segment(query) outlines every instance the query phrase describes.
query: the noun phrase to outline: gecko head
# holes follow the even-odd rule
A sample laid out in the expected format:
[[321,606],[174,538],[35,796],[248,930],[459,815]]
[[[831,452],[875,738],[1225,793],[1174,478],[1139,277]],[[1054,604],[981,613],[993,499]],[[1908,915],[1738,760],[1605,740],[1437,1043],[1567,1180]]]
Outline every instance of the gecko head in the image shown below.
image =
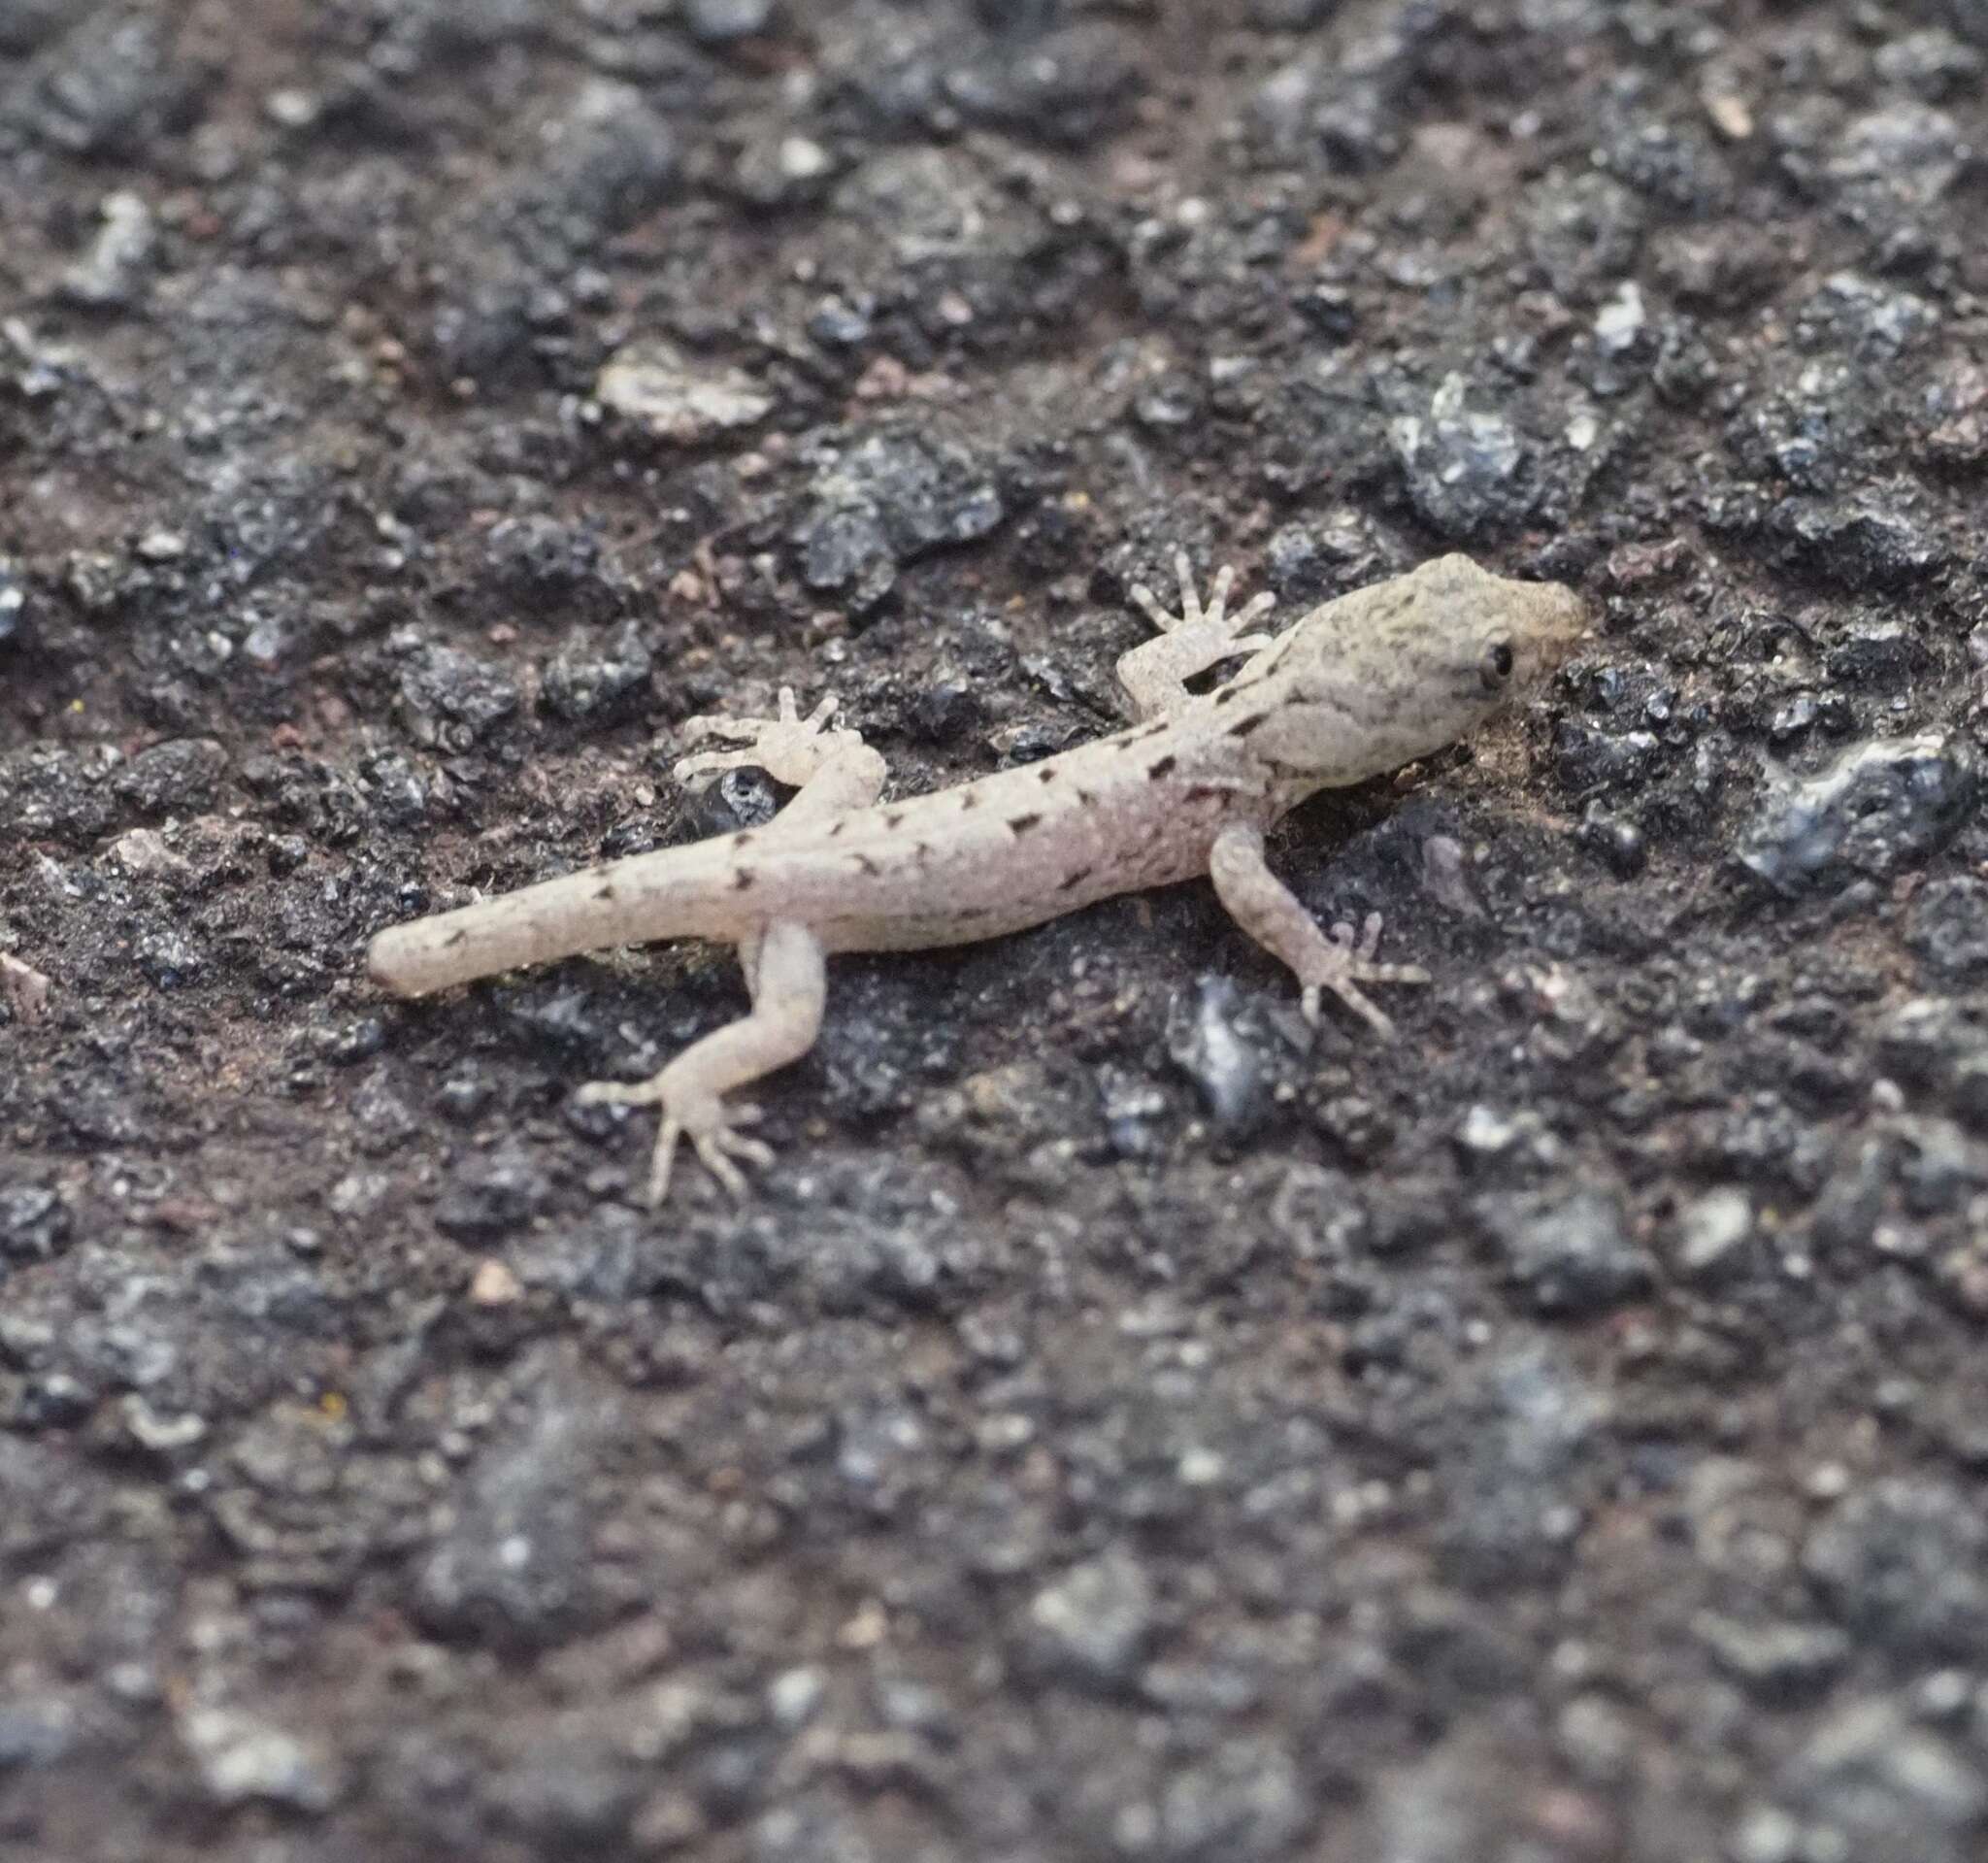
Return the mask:
[[1460,553],[1430,560],[1401,580],[1396,600],[1375,618],[1375,659],[1392,659],[1395,669],[1382,677],[1404,714],[1403,722],[1421,721],[1430,735],[1425,751],[1461,736],[1531,690],[1565,660],[1593,623],[1589,606],[1577,592],[1562,584],[1519,582],[1497,576]]
[[1589,606],[1574,590],[1558,584],[1517,582],[1494,575],[1459,553],[1429,561],[1404,577],[1358,591],[1317,612],[1315,630],[1295,642],[1281,668],[1291,718],[1265,747],[1288,765],[1315,768],[1325,782],[1349,782],[1398,767],[1457,741],[1532,689],[1566,658],[1592,624]]

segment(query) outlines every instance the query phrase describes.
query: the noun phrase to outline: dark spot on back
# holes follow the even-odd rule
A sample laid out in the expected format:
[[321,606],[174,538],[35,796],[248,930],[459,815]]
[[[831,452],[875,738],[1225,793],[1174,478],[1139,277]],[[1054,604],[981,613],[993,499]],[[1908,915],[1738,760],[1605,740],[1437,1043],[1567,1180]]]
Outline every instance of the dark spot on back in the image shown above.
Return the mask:
[[1267,721],[1271,715],[1267,712],[1252,715],[1240,719],[1229,728],[1228,735],[1239,740],[1243,739]]
[[877,863],[863,852],[856,852],[850,857],[858,870],[873,878],[878,871]]
[[970,810],[977,806],[979,798],[976,789],[972,787],[967,787],[959,792],[959,806],[962,812]]
[[881,818],[882,824],[886,830],[894,829],[902,822],[904,815],[902,811],[891,810],[883,813]]
[[839,837],[847,826],[848,818],[845,816],[839,818],[832,823],[827,830],[826,837],[831,839]]
[[[1330,711],[1349,719],[1364,717],[1386,717],[1393,715],[1397,703],[1391,698],[1376,711],[1370,706],[1357,712],[1344,693],[1329,683],[1307,684],[1301,681],[1294,688],[1294,695],[1300,703]],[[1374,695],[1368,694],[1370,702]]]
[[1073,872],[1060,882],[1057,890],[1062,891],[1071,890],[1090,878],[1095,869],[1090,866],[1084,866]]
[[752,869],[741,867],[735,870],[733,884],[735,890],[743,891],[750,888],[755,882],[755,875]]
[[1177,758],[1171,753],[1157,759],[1147,767],[1146,774],[1148,780],[1157,781],[1169,775],[1176,766]]
[[1040,814],[1031,812],[1016,815],[1009,818],[1007,824],[1017,835],[1032,829],[1040,823],[1043,817]]
[[1039,767],[1037,773],[1038,781],[1046,785],[1054,782],[1057,779],[1057,772],[1052,765],[1045,764]]
[[734,838],[734,847],[742,850],[751,845],[754,838],[753,831],[747,830],[737,833]]
[[1213,704],[1217,707],[1225,705],[1237,697],[1242,689],[1240,686],[1232,684],[1221,689],[1213,695]]
[[595,890],[592,897],[595,901],[602,902],[612,901],[615,896],[614,889],[612,883],[604,883]]
[[457,928],[444,942],[444,948],[451,948],[465,943],[468,933],[462,928]]

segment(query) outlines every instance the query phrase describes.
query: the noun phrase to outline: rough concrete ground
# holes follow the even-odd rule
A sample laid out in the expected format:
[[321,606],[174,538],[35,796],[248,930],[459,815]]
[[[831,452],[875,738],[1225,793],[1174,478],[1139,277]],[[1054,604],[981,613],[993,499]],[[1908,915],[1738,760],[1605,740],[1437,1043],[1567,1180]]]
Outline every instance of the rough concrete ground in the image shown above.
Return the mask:
[[[1988,833],[1979,810],[1988,610],[1988,12],[1942,5],[798,0],[0,0],[0,948],[50,979],[47,1015],[0,1016],[0,1856],[245,1863],[606,1857],[1387,1863],[1959,1863],[1988,1845]],[[822,1046],[762,1095],[782,1161],[737,1211],[689,1169],[661,1219],[638,1207],[649,1125],[574,1105],[580,1081],[648,1070],[742,1000],[720,955],[674,948],[576,962],[403,1010],[361,981],[366,935],[428,907],[763,815],[778,798],[750,778],[690,805],[666,781],[682,718],[832,685],[912,790],[1040,755],[1109,725],[1110,659],[1141,632],[1123,593],[1183,543],[1296,609],[1449,548],[1584,586],[1607,617],[1595,649],[1510,730],[1295,820],[1278,858],[1322,916],[1384,912],[1391,953],[1433,970],[1390,1051],[1346,1023],[1308,1039],[1288,981],[1190,886],[972,951],[838,965]]]

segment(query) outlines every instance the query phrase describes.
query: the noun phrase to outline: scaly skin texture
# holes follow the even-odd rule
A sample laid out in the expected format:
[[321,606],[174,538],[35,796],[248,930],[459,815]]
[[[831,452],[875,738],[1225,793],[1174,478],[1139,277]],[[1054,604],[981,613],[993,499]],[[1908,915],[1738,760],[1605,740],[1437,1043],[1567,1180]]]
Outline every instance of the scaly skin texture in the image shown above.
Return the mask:
[[[1329,991],[1385,1037],[1391,1026],[1360,985],[1428,981],[1421,970],[1375,962],[1378,924],[1323,932],[1264,862],[1264,831],[1311,793],[1377,776],[1465,736],[1561,661],[1589,624],[1586,604],[1570,588],[1504,580],[1454,554],[1314,609],[1276,640],[1242,631],[1271,605],[1262,595],[1230,616],[1226,568],[1204,608],[1180,557],[1181,613],[1171,615],[1143,588],[1133,597],[1162,631],[1116,665],[1137,723],[1104,740],[942,792],[881,804],[885,763],[855,732],[830,725],[833,699],[803,720],[786,690],[776,720],[691,719],[686,733],[738,745],[682,759],[677,777],[697,787],[732,766],[754,765],[800,791],[770,826],[623,859],[380,933],[369,950],[370,975],[389,991],[414,997],[507,969],[624,944],[692,936],[737,946],[751,996],[750,1015],[696,1043],[646,1083],[584,1086],[586,1101],[659,1105],[663,1114],[648,1194],[662,1200],[679,1137],[735,1194],[745,1189],[737,1159],[769,1163],[769,1148],[737,1129],[757,1115],[723,1096],[808,1052],[821,1025],[829,952],[945,947],[1013,932],[1115,894],[1209,874],[1230,915],[1297,975],[1308,1018]],[[1236,678],[1205,697],[1188,692],[1185,680],[1247,653]]]

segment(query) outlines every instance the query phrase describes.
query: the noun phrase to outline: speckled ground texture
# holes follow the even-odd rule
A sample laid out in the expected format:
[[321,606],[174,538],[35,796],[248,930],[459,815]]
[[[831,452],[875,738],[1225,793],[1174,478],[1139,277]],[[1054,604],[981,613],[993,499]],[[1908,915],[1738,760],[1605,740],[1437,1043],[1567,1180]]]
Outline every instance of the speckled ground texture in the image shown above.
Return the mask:
[[[985,0],[277,0],[255,7],[0,0],[0,946],[51,981],[46,1015],[0,1015],[0,1857],[227,1863],[692,1856],[725,1862],[1961,1863],[1988,1846],[1988,834],[1981,811],[1988,604],[1988,11],[1947,7]],[[689,802],[667,780],[686,716],[834,688],[911,792],[1041,756],[1111,726],[1110,668],[1177,544],[1295,610],[1448,549],[1583,587],[1603,616],[1592,649],[1501,732],[1291,821],[1276,858],[1321,917],[1384,913],[1388,953],[1436,977],[1389,996],[1404,1039],[1302,1025],[1292,986],[1194,884],[964,952],[838,964],[821,1046],[762,1094],[779,1163],[736,1210],[689,1164],[660,1216],[639,1207],[651,1121],[575,1104],[591,1077],[636,1078],[743,1005],[729,956],[689,947],[612,953],[402,1008],[364,982],[363,941],[397,917],[765,816],[780,798],[753,774]]]

